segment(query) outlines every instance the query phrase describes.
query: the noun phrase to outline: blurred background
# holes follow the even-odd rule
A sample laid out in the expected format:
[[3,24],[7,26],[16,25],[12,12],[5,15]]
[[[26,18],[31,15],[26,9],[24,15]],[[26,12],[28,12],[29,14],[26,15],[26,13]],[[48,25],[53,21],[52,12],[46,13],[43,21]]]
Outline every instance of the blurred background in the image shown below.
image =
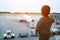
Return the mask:
[[[38,39],[38,36],[35,35],[35,28],[36,28],[36,25],[38,21],[43,16],[41,15],[41,8],[43,5],[49,5],[51,7],[51,12],[50,12],[50,15],[48,15],[54,18],[55,22],[52,24],[52,26],[51,26],[50,30],[52,34],[51,34],[51,39],[50,40],[55,40],[55,39],[57,40],[60,39],[60,4],[59,3],[60,3],[60,0],[0,0],[0,38],[2,40],[1,38],[5,37],[3,35],[6,33],[7,30],[9,30],[9,29],[12,30],[12,33],[14,33],[15,37],[21,37],[21,36],[29,36],[26,38],[28,40],[29,39],[31,40],[37,40]],[[24,39],[21,39],[21,40],[24,40]],[[30,37],[30,38],[28,38],[28,37]],[[32,36],[34,36],[32,37]],[[34,37],[34,39],[33,38]],[[32,38],[31,37],[32,37]],[[28,38],[28,39],[27,38]],[[17,39],[16,39],[17,40]],[[18,39],[19,40],[19,39]]]

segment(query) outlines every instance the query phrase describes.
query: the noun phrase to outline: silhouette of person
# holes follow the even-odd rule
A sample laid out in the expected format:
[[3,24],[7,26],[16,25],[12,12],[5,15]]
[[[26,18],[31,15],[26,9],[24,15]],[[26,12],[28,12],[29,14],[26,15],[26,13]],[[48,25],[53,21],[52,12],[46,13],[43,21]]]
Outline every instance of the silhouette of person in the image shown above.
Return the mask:
[[50,12],[50,6],[46,5],[44,5],[43,7],[42,5],[41,12],[41,13],[43,17],[37,22],[36,29],[36,34],[38,34],[39,40],[49,40],[50,36],[50,28],[52,24],[54,21],[54,19],[53,18],[49,16]]

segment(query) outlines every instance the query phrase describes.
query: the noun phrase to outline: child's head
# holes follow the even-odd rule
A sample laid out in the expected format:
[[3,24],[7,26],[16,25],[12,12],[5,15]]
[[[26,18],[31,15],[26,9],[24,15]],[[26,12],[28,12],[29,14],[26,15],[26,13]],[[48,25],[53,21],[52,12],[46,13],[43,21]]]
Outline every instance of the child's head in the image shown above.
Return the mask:
[[41,8],[41,12],[43,16],[48,16],[50,12],[50,6],[46,5],[45,5]]

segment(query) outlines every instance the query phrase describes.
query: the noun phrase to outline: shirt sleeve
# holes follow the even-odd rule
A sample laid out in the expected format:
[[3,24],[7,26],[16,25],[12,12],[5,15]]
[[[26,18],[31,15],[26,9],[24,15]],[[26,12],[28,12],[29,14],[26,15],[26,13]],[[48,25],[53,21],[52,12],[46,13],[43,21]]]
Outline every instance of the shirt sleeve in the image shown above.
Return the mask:
[[55,21],[51,16],[52,23],[56,22]]

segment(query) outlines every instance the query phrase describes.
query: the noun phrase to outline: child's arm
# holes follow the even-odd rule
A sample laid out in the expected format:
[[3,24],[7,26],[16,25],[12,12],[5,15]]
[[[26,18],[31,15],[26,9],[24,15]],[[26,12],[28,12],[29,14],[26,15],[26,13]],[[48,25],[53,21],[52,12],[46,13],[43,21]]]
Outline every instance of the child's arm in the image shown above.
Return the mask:
[[43,19],[39,20],[36,26],[36,31],[35,29],[36,35],[39,31],[40,33],[40,30],[43,26],[43,20],[41,20]]

